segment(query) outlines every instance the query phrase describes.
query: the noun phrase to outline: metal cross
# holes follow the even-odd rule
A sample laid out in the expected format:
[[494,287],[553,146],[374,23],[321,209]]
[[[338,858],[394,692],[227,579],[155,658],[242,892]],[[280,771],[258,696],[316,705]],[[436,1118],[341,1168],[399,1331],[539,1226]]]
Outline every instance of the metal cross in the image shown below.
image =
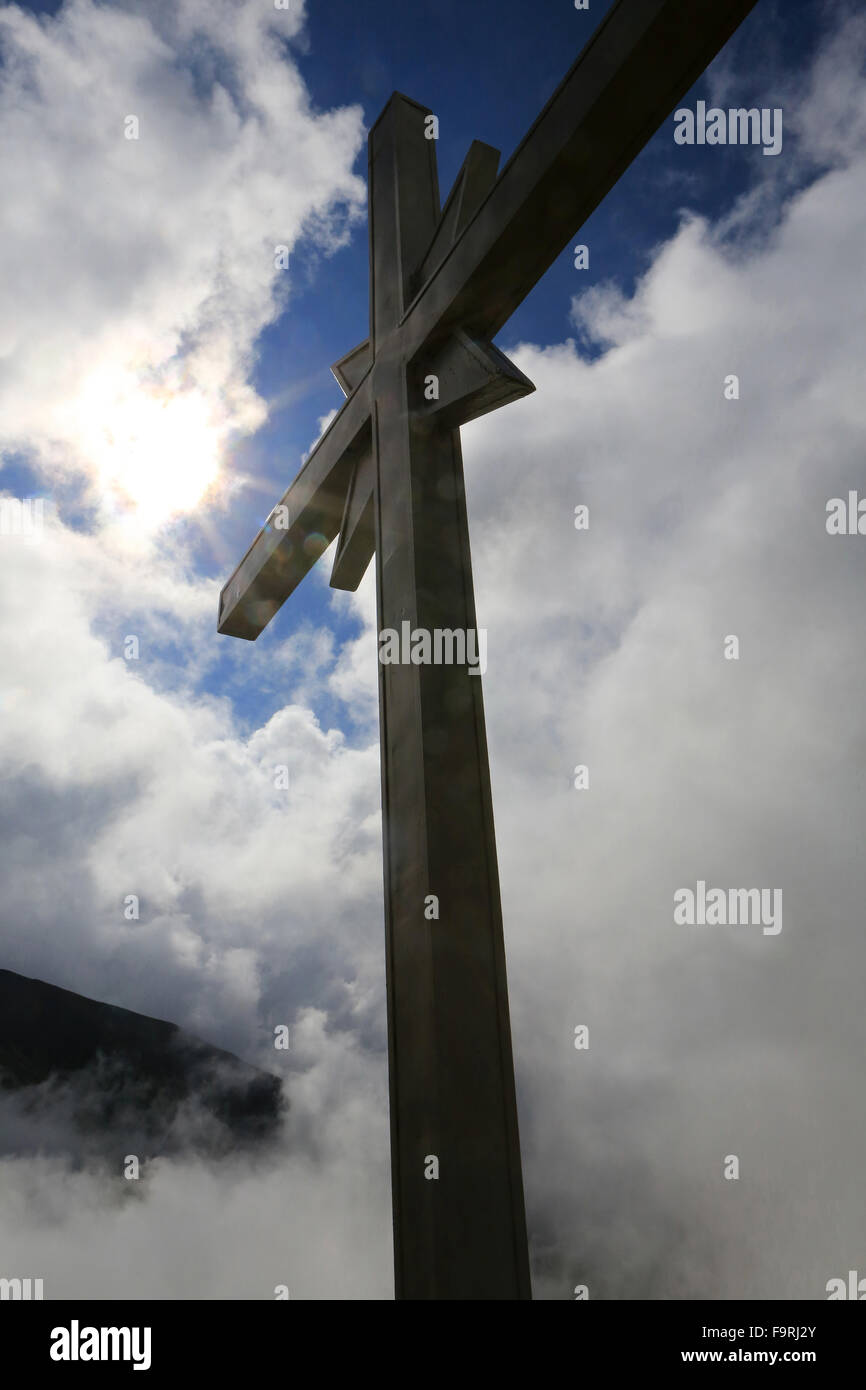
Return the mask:
[[[219,632],[254,641],[329,543],[339,536],[330,585],[355,590],[375,552],[378,631],[476,634],[476,622],[459,426],[535,389],[491,341],[751,9],[757,0],[618,0],[500,174],[498,150],[474,141],[444,208],[440,207],[432,111],[395,93],[369,134],[370,337],[332,368],[348,399],[220,594]],[[481,682],[467,667],[467,664],[379,664],[393,1210],[397,1298],[425,1299],[526,1299],[531,1297],[500,900]]]

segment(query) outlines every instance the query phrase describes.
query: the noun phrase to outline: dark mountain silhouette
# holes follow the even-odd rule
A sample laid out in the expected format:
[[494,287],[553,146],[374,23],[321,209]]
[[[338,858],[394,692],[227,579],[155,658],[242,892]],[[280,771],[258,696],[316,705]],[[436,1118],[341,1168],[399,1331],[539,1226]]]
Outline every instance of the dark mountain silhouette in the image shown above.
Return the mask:
[[0,1117],[0,1152],[25,1152],[34,1148],[113,1156],[117,1149],[148,1155],[191,1149],[219,1154],[275,1135],[284,1103],[279,1079],[187,1034],[175,1025],[94,1000],[43,982],[0,969],[0,1097],[8,1103]]

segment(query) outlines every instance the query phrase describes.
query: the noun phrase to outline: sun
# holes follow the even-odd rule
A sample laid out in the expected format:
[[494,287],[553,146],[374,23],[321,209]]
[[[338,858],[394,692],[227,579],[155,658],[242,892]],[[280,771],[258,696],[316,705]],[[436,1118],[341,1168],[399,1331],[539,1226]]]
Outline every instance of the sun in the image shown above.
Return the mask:
[[94,473],[106,507],[122,513],[133,512],[137,521],[148,528],[156,527],[180,513],[192,511],[217,479],[226,429],[215,421],[211,400],[196,387],[171,388],[142,383],[133,372],[116,370],[96,372],[87,379],[77,400],[78,430],[82,451]]

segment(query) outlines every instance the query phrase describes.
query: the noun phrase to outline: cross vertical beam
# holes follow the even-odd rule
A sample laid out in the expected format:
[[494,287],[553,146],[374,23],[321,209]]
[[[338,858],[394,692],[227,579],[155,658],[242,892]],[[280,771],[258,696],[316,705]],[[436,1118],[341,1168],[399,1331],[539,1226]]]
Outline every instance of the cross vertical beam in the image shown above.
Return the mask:
[[[395,1264],[398,1299],[525,1299],[531,1297],[498,876],[481,683],[464,665],[379,664]],[[374,494],[378,628],[477,631],[459,432],[427,422],[419,411],[418,372],[407,368],[395,331],[407,304],[414,274],[440,217],[433,144],[424,138],[424,108],[395,95],[371,133],[369,151],[371,246],[371,335],[374,351],[373,446],[377,468]],[[425,918],[425,899],[438,897],[439,920]],[[439,1178],[425,1178],[425,1166],[437,1158]]]

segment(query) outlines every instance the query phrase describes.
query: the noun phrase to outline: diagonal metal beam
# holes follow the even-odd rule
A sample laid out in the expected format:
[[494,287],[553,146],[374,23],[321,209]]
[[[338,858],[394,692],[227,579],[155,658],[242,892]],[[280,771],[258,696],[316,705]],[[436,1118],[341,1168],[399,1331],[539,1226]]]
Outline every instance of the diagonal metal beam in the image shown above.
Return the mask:
[[422,286],[442,261],[495,185],[501,151],[476,139],[472,144],[443,209],[436,232],[415,279],[416,288]]
[[366,339],[337,362],[331,368],[332,373],[338,382],[346,397],[351,395],[372,365],[372,351],[370,341]]
[[489,195],[446,257],[418,293],[407,314],[406,355],[413,357],[429,337],[440,337],[457,325],[477,336],[494,337],[752,9],[758,0],[620,0],[600,25],[503,170]]
[[439,397],[427,402],[419,381],[414,393],[420,418],[448,428],[455,428],[535,391],[534,385],[507,356],[491,343],[476,341],[460,330],[455,330],[423,367],[424,379],[435,378]]
[[373,556],[375,548],[374,493],[376,466],[371,440],[370,446],[365,448],[356,462],[348,490],[330,582],[331,587],[351,591],[356,590]]
[[369,447],[371,424],[371,393],[369,372],[342,408],[271,515],[220,594],[218,632],[254,641],[276,612],[336,536],[344,514],[346,495],[356,462]]

